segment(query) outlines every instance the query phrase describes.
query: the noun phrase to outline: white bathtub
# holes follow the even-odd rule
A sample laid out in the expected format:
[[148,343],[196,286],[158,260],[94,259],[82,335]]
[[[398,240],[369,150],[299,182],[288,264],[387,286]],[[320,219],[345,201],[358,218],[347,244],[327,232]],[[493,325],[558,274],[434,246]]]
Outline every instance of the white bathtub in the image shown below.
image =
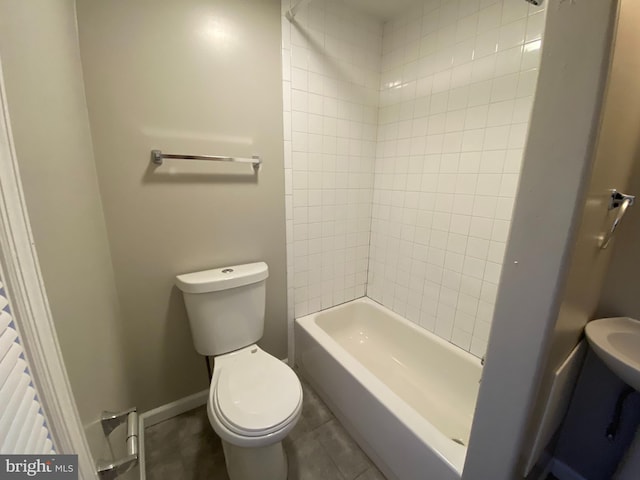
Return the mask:
[[363,449],[389,479],[406,480],[460,480],[467,448],[452,439],[456,439],[467,445],[478,391],[481,369],[478,359],[401,317],[367,297],[295,320],[296,363],[301,372]]

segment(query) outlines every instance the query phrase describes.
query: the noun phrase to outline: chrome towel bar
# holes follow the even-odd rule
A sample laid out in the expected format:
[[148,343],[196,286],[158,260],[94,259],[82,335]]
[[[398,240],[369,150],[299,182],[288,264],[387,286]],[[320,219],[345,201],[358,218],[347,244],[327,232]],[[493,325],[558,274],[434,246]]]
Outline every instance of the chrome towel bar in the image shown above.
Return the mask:
[[181,154],[168,154],[164,153],[160,150],[155,149],[151,151],[151,160],[154,165],[162,165],[164,159],[196,160],[215,161],[242,163],[251,164],[256,172],[258,171],[262,162],[261,157],[257,155],[255,155],[250,158],[242,158],[222,156],[193,155]]

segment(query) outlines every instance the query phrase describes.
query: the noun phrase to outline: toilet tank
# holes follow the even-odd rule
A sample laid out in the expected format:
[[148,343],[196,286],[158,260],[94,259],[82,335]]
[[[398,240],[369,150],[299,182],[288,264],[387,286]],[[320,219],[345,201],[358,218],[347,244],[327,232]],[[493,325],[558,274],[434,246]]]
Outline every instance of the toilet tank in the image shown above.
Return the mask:
[[205,355],[220,355],[255,343],[262,337],[264,328],[266,281],[268,274],[268,265],[263,262],[219,268],[176,276],[176,286],[182,291],[190,324],[194,345],[198,353]]

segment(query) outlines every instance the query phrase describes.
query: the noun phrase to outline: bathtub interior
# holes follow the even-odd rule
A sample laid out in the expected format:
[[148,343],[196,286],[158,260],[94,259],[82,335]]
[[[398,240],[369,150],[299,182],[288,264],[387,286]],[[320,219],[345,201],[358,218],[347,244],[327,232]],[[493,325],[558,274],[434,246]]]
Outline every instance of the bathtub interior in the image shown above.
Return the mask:
[[363,298],[314,314],[316,324],[346,351],[370,371],[391,390],[448,438],[465,445],[468,443],[479,386],[481,367],[476,358],[424,330],[367,298]]

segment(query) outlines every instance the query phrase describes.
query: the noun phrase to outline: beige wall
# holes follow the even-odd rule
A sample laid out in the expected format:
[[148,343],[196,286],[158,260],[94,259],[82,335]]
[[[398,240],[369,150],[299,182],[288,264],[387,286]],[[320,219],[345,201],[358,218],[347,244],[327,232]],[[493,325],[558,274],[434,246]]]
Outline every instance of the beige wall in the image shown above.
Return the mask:
[[616,0],[588,0],[573,2],[549,1],[540,74],[522,172],[500,285],[487,356],[463,478],[504,480],[522,477],[522,454],[526,455],[527,428],[531,412],[545,397],[536,400],[537,393],[544,391],[550,373],[575,344],[595,305],[608,255],[597,247],[598,237],[607,224],[606,190],[615,185],[623,185],[628,166],[627,159],[606,158],[606,132],[603,130],[592,182],[590,178],[601,107]]
[[[78,0],[78,18],[83,66],[98,171],[119,297],[125,318],[129,383],[139,408],[146,410],[208,387],[204,360],[195,353],[182,298],[172,282],[176,274],[219,266],[264,260],[269,264],[265,334],[261,346],[278,357],[286,357],[286,298],[285,219],[282,132],[282,97],[280,57],[280,6],[278,0],[145,0],[106,2],[99,0]],[[265,161],[257,178],[249,166],[173,160],[156,169],[149,164],[149,151],[156,148],[175,153],[245,156],[258,153]]]
[[[618,211],[607,212],[610,196],[609,190],[613,188],[626,193],[629,189],[630,181],[638,186],[638,181],[633,179],[632,172],[636,168],[640,143],[640,58],[637,53],[640,48],[640,35],[637,30],[640,19],[640,6],[633,0],[621,0],[614,47],[605,96],[601,124],[598,132],[594,164],[579,228],[573,249],[570,267],[562,298],[560,310],[549,346],[545,368],[543,372],[537,402],[530,421],[530,431],[534,431],[541,418],[544,404],[550,390],[553,372],[561,365],[583,334],[584,327],[591,320],[597,318],[603,287],[611,308],[616,308],[617,300],[611,297],[611,291],[604,281],[608,270],[610,275],[619,268],[611,264],[612,255],[618,255],[617,249],[627,247],[628,239],[618,234],[635,232],[633,218],[638,218],[638,212],[631,208],[628,217],[621,223],[615,239],[606,250],[600,250],[598,243],[604,232],[609,230]],[[637,296],[637,289],[633,290],[622,282],[616,281],[614,286],[625,292],[620,303],[620,309],[630,308],[624,302]],[[627,277],[625,281],[633,281],[633,277]]]
[[[640,273],[640,252],[638,248],[640,244],[640,208],[640,202],[627,211],[626,218],[620,226],[613,249],[612,260],[607,272],[597,312],[597,317],[620,316],[628,316],[633,318],[640,319],[640,295],[638,295],[638,281]],[[635,162],[634,171],[630,178],[626,193],[634,195],[640,200],[640,150],[636,149],[633,155]]]
[[[623,0],[618,35],[621,39],[616,46],[613,70],[617,88],[611,88],[607,108],[611,117],[617,119],[614,123],[616,128],[611,132],[610,141],[614,157],[634,164],[633,171],[629,178],[626,193],[634,195],[640,200],[640,57],[637,53],[640,48],[640,32],[636,29],[640,22],[640,5],[630,0]],[[638,282],[640,271],[640,227],[640,202],[629,209],[624,220],[620,225],[613,247],[612,261],[607,272],[598,309],[598,316],[629,316],[640,319],[640,295],[638,295]]]
[[[595,161],[579,230],[559,316],[555,328],[555,333],[549,362],[556,367],[562,362],[581,336],[586,323],[594,318],[599,301],[600,293],[612,253],[617,250],[619,237],[615,239],[606,250],[599,249],[597,238],[610,228],[618,211],[607,212],[610,199],[610,189],[615,188],[620,191],[627,192],[640,145],[640,55],[640,35],[637,29],[640,19],[640,6],[633,0],[621,0],[620,11],[601,124],[597,142]],[[618,233],[634,231],[633,216],[638,219],[638,212],[632,208],[629,215],[621,225]]]
[[96,419],[102,409],[116,409],[130,406],[132,401],[125,380],[120,315],[94,163],[80,61],[73,0],[0,0],[0,52],[18,161],[38,255],[65,363],[82,420],[86,424]]

